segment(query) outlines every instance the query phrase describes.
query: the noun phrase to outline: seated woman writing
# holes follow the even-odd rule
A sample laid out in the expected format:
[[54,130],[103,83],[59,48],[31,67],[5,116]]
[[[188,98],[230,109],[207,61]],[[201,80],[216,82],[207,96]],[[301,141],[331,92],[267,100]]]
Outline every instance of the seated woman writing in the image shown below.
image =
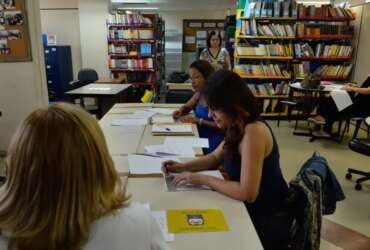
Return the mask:
[[315,123],[324,125],[324,131],[330,134],[332,131],[333,123],[338,120],[342,117],[346,116],[357,117],[365,117],[370,116],[370,75],[367,78],[361,86],[362,87],[358,87],[354,84],[348,84],[343,87],[343,89],[350,93],[352,96],[353,105],[339,112],[332,98],[327,98],[324,100],[322,100],[317,111],[318,115],[309,119]]
[[[209,148],[204,148],[204,153],[207,154],[211,152],[216,149],[223,139],[223,134],[211,117],[209,117],[209,110],[206,103],[203,93],[202,93],[206,85],[207,80],[214,71],[213,67],[206,61],[202,60],[197,60],[190,65],[189,73],[193,88],[195,92],[191,99],[178,110],[173,113],[174,119],[178,119],[183,122],[187,122],[194,123],[198,125],[199,136],[202,138],[207,138],[209,141]],[[195,113],[195,117],[187,116],[193,109]],[[212,84],[212,82],[208,82],[207,84]]]
[[[283,204],[287,194],[288,188],[281,171],[279,160],[279,150],[277,142],[270,127],[260,116],[260,109],[256,99],[243,81],[237,74],[230,71],[220,70],[211,76],[205,90],[204,95],[215,123],[225,132],[224,142],[219,145],[215,151],[210,154],[185,163],[179,163],[172,161],[168,161],[163,164],[163,171],[168,174],[172,172],[184,172],[174,179],[176,184],[181,185],[190,183],[207,185],[216,191],[230,197],[244,202],[252,219],[253,223],[265,249],[284,249],[287,245],[290,225],[288,216],[282,213]],[[194,172],[202,170],[214,169],[223,164],[231,180],[227,180],[195,173]]]
[[7,166],[7,174],[5,183],[0,189],[0,249],[21,250],[29,249],[70,250],[74,249],[95,250],[107,249],[114,250],[128,249],[133,250],[164,250],[168,249],[158,225],[148,210],[138,204],[134,205],[129,204],[129,197],[126,193],[126,186],[117,173],[110,155],[102,132],[95,118],[78,107],[68,104],[56,104],[47,108],[37,110],[30,114],[18,129],[13,137],[6,162]]

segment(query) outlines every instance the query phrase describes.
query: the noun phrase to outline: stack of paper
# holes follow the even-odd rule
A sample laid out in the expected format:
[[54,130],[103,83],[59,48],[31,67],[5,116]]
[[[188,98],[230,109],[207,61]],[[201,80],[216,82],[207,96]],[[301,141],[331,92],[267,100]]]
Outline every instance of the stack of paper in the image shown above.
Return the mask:
[[158,124],[154,124],[152,127],[152,133],[154,134],[163,135],[170,134],[189,135],[194,135],[193,129],[191,124],[183,125],[172,125]]
[[209,142],[207,138],[186,137],[185,137],[166,137],[165,140],[164,144],[169,145],[180,145],[188,147],[203,148],[209,148]]
[[161,167],[162,167],[162,163],[167,160],[178,160],[174,158],[168,158],[154,157],[142,155],[128,155],[129,168],[130,174],[135,175],[143,175],[158,174],[162,174]]
[[168,115],[172,115],[174,111],[175,113],[176,109],[166,108],[149,108],[151,109],[146,109],[146,111],[153,112],[159,114]]
[[[170,192],[175,191],[186,191],[205,190],[211,190],[211,188],[205,185],[204,185],[185,184],[176,186],[174,182],[175,177],[181,174],[182,173],[172,173],[166,176],[165,175],[166,190]],[[219,178],[224,179],[220,171],[218,170],[215,170],[211,171],[201,171],[196,173],[201,174],[215,177]]]
[[188,146],[185,146],[180,144],[174,145],[175,144],[168,145],[165,144],[161,145],[148,145],[144,147],[146,153],[158,156],[166,156],[187,157],[195,157],[195,153],[193,148]]
[[168,232],[168,227],[166,211],[151,211],[149,203],[145,203],[141,205],[147,209],[147,210],[151,212],[152,215],[156,221],[163,235],[166,242],[173,242],[175,239],[175,235],[173,234]]
[[353,102],[350,96],[347,91],[341,90],[334,90],[330,92],[331,96],[333,99],[337,107],[338,111],[341,111],[350,106],[354,103]]
[[160,123],[173,123],[175,122],[172,116],[154,115],[156,116],[153,116],[151,120],[153,124]]
[[135,126],[146,125],[148,123],[148,119],[142,118],[130,119],[124,118],[122,119],[116,119],[112,121],[111,125],[114,126]]

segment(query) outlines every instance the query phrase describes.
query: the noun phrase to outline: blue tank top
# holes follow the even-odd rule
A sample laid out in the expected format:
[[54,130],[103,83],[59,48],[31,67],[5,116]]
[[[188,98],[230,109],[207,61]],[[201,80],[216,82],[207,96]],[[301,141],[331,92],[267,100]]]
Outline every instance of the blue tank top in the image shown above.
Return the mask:
[[[224,137],[223,133],[217,130],[210,128],[202,126],[198,126],[199,136],[202,138],[207,138],[209,141],[209,148],[204,148],[203,150],[204,154],[208,154],[212,152],[213,150],[217,148],[224,138]],[[209,110],[207,106],[204,106],[200,104],[196,104],[198,105],[195,108],[195,116],[204,120],[210,121],[214,120],[208,116]]]
[[[270,216],[271,216],[281,208],[287,195],[288,188],[282,174],[279,162],[280,157],[277,142],[271,129],[265,121],[261,120],[269,129],[273,139],[273,145],[271,153],[264,159],[259,193],[255,202],[250,204],[245,202],[245,204],[251,217],[254,222],[257,222]],[[232,161],[228,161],[225,157],[224,168],[225,170],[233,181],[240,181],[241,163],[241,158],[240,154],[237,154]]]

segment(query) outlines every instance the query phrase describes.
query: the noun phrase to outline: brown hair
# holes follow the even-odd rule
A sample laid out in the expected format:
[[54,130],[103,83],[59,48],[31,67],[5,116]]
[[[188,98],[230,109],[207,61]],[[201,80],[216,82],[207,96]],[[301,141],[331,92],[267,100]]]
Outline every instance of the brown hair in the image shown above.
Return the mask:
[[194,61],[190,66],[190,68],[197,69],[195,70],[199,71],[205,80],[209,78],[215,71],[213,67],[209,62],[205,60],[199,60],[201,59]]
[[207,103],[211,110],[216,110],[221,111],[228,115],[233,121],[231,125],[225,129],[225,148],[228,156],[231,158],[238,153],[238,147],[244,134],[244,129],[247,124],[254,122],[259,118],[261,110],[257,101],[253,94],[240,77],[236,73],[226,70],[219,70],[212,75],[208,80],[211,84],[206,84],[204,92],[207,102]]
[[219,47],[223,46],[222,45],[222,38],[220,32],[216,31],[217,30],[212,30],[209,34],[206,41],[208,49],[209,48],[211,48],[211,40],[212,36],[216,35],[217,37],[218,35],[219,41]]
[[127,205],[128,201],[124,187],[114,167],[102,132],[96,120],[89,114],[76,106],[68,104],[56,104],[44,109],[37,110],[27,117],[18,129],[12,139],[7,160],[8,170],[7,180],[1,188],[0,207],[0,229],[10,232],[9,241],[9,249],[47,249],[51,250],[74,249],[81,249],[88,239],[91,225],[97,219]]

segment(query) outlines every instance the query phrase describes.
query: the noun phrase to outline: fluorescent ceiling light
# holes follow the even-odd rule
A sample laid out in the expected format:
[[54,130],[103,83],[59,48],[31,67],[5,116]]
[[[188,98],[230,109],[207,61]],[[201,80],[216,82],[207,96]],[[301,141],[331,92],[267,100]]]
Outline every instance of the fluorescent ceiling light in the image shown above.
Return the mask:
[[133,3],[137,4],[150,3],[153,1],[151,0],[111,0],[112,3],[126,3],[130,4]]
[[120,7],[116,9],[123,10],[157,10],[160,8],[156,7]]

